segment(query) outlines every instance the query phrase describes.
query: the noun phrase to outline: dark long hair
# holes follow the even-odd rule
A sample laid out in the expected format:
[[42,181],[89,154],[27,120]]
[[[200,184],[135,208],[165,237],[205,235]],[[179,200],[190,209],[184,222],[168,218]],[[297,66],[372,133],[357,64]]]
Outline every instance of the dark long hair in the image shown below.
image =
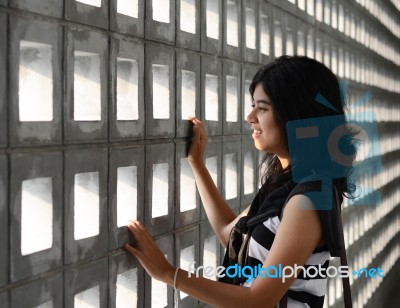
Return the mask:
[[[286,124],[291,121],[342,115],[342,124],[346,124],[345,113],[345,100],[341,91],[338,79],[333,72],[322,63],[304,56],[282,56],[260,68],[254,77],[249,89],[252,98],[256,87],[259,83],[272,102],[275,121],[285,137],[285,144],[289,150]],[[277,156],[272,153],[266,153],[262,163],[264,171],[261,180],[262,186],[261,191],[265,194],[282,185],[292,178],[292,172],[296,167],[304,165],[305,161],[314,159],[310,157],[299,156],[294,160],[291,154],[291,161],[289,166],[283,170]],[[343,177],[334,179],[333,184],[344,197],[354,192],[354,185],[350,183],[349,178],[352,170],[352,166],[347,166]],[[350,154],[353,163],[357,151],[354,139],[356,132],[349,129],[345,142],[346,152]],[[320,95],[334,107],[333,109],[316,102],[316,95]],[[327,144],[320,144],[320,150],[326,149]],[[315,149],[315,158],[319,155],[319,149]]]

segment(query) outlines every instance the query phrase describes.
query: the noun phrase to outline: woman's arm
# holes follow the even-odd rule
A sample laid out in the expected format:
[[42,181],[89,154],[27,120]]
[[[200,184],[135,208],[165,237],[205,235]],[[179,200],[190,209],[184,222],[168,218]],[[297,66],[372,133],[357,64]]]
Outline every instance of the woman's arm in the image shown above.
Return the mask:
[[[178,272],[176,285],[178,289],[208,304],[218,307],[274,307],[295,279],[295,277],[287,278],[284,284],[280,278],[257,277],[250,288],[226,284],[201,277],[197,278],[193,275],[189,277],[188,272],[183,269]],[[268,257],[263,264],[263,268],[270,266],[286,266],[303,265],[311,254],[322,237],[322,231],[318,213],[313,210],[303,210],[297,207],[299,203],[310,203],[311,201],[305,195],[297,195],[289,199]],[[155,244],[147,230],[138,222],[131,222],[128,227],[138,242],[137,248],[126,245],[127,250],[137,257],[148,273],[154,278],[173,286],[175,267],[170,264]]]
[[207,141],[207,135],[203,123],[196,118],[192,118],[191,120],[194,125],[193,129],[194,133],[193,140],[189,150],[188,159],[192,168],[199,193],[209,221],[214,232],[223,246],[226,247],[228,242],[230,232],[240,217],[247,214],[248,209],[244,210],[239,216],[236,216],[220,194],[204,163],[204,154]]

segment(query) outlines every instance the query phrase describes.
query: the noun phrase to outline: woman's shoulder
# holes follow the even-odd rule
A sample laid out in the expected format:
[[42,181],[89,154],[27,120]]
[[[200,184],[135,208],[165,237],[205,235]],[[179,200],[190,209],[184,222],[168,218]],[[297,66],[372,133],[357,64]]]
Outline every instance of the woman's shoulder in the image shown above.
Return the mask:
[[[300,209],[309,210],[313,210],[319,218],[323,233],[323,239],[318,246],[321,249],[329,249],[331,256],[339,256],[340,252],[338,223],[339,215],[341,215],[340,206],[342,200],[341,196],[337,194],[337,191],[332,183],[327,181],[314,181],[312,182],[300,182],[295,186],[289,195],[286,204],[295,196],[296,202]],[[281,216],[284,212],[284,208],[283,208]]]
[[324,178],[315,180],[311,178],[309,179],[304,179],[295,184],[288,195],[285,203],[287,203],[293,196],[298,195],[302,195],[311,200],[313,206],[312,209],[319,210],[327,210],[338,211],[337,204],[341,204],[342,200],[341,196],[337,192],[338,190],[333,183],[331,179]]

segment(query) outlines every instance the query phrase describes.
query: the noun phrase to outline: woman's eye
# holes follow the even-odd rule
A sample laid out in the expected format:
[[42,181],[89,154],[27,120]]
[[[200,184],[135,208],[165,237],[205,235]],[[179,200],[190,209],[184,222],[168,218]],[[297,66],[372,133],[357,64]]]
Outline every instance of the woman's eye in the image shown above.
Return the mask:
[[251,104],[251,108],[253,109],[257,107],[257,109],[263,111],[268,111],[268,109],[267,108],[263,108],[258,105],[258,106],[255,105],[257,104]]

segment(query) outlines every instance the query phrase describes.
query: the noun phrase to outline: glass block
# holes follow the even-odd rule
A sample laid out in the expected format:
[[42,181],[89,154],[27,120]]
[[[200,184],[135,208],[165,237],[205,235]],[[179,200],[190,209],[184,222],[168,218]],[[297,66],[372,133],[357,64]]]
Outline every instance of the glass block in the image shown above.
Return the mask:
[[314,38],[312,34],[308,34],[307,37],[307,57],[314,58],[314,43],[313,38]]
[[153,119],[170,119],[170,95],[169,72],[169,66],[165,65],[152,64],[153,88]]
[[323,62],[323,58],[322,45],[321,39],[317,38],[316,41],[316,60],[320,62]]
[[117,169],[117,227],[127,226],[128,220],[135,220],[137,217],[137,166],[130,166],[126,167],[121,167]]
[[124,121],[135,120],[139,120],[138,101],[138,64],[136,60],[120,58],[117,58],[117,120]]
[[314,16],[314,12],[315,14],[314,9],[315,9],[314,6],[314,0],[307,0],[307,12],[309,15]]
[[[342,280],[335,277],[336,285],[336,300],[339,300],[342,295]],[[371,293],[369,292],[368,292],[369,294]],[[364,264],[366,264],[365,262]]]
[[46,302],[34,307],[35,308],[53,308],[54,306],[54,305],[53,301],[48,301]]
[[227,0],[227,14],[226,29],[226,33],[227,35],[226,40],[227,44],[236,47],[238,47],[239,41],[239,27],[238,18],[239,20],[238,11],[238,6],[236,2],[231,0]]
[[214,121],[218,121],[219,104],[218,89],[218,76],[207,74],[206,73],[205,92],[205,104],[206,102],[205,111],[205,119],[207,120]]
[[151,281],[151,292],[152,296],[151,301],[151,307],[167,307],[168,305],[168,301],[167,286],[166,284],[162,282],[152,278]]
[[206,160],[206,168],[207,168],[214,183],[217,187],[218,179],[218,159],[215,155],[214,157],[207,157]]
[[333,306],[333,305],[335,301],[335,281],[332,279],[330,280],[329,281],[328,297],[329,301],[329,306]]
[[117,13],[131,17],[136,18],[138,18],[138,11],[139,7],[138,0],[117,0]]
[[100,201],[99,194],[99,172],[90,172],[88,173],[83,173],[75,174],[74,193],[74,239],[78,240],[98,235],[99,233],[99,205]]
[[332,50],[331,63],[331,68],[334,73],[337,74],[338,70],[338,62],[337,53],[335,49]]
[[330,44],[326,43],[324,45],[324,64],[329,67],[330,67],[330,58],[329,45]]
[[182,95],[181,100],[182,120],[187,120],[190,116],[194,116],[196,113],[196,76],[194,72],[190,71],[182,70],[182,87],[181,91]]
[[100,0],[75,0],[78,2],[92,6],[99,7],[101,7],[102,3],[102,1]]
[[350,29],[350,34],[351,38],[355,39],[356,33],[356,19],[354,14],[352,12],[351,16]]
[[347,13],[344,18],[345,20],[345,24],[344,29],[345,27],[344,31],[346,36],[350,36],[351,34],[351,18],[349,13]]
[[293,30],[291,28],[287,28],[286,35],[286,54],[289,55],[293,55],[294,53],[294,42],[293,44],[294,39]]
[[323,0],[316,0],[316,19],[321,22],[323,21]]
[[25,255],[51,248],[53,244],[53,207],[52,184],[52,178],[38,178],[22,181],[21,206],[21,254]]
[[[168,285],[162,282],[155,279],[151,278],[151,307],[167,307],[168,305],[168,291],[167,287]],[[165,253],[165,258],[168,259],[168,257]]]
[[251,84],[251,80],[245,80],[244,87],[245,95],[244,93],[245,98],[244,105],[244,118],[243,116],[244,121],[246,121],[248,116],[252,110],[252,104],[253,104],[251,95],[249,91],[249,88]]
[[332,3],[331,14],[331,26],[335,29],[336,29],[338,25],[337,23],[338,21],[337,16],[338,18],[337,13],[337,9],[336,2],[333,1]]
[[117,275],[116,286],[116,307],[136,307],[137,299],[138,296],[137,291],[138,281],[137,272],[137,268],[135,268],[122,273]]
[[330,25],[331,20],[331,16],[329,15],[331,14],[330,7],[330,2],[327,0],[325,0],[324,11],[324,22],[329,25]]
[[282,43],[283,45],[282,32],[282,27],[280,22],[276,21],[274,23],[274,55],[275,57],[280,56],[283,54],[283,48]]
[[226,121],[229,122],[237,122],[238,120],[238,78],[234,76],[226,76]]
[[243,175],[244,187],[244,193],[245,195],[250,194],[254,192],[254,164],[253,157],[251,152],[246,152],[244,158],[244,171]]
[[350,61],[349,59],[350,63],[349,65],[350,67],[350,79],[355,80],[356,80],[357,76],[356,75],[356,62],[357,60],[355,55],[354,54],[350,54]]
[[304,32],[302,31],[298,31],[297,36],[297,54],[300,55],[305,55],[305,39]]
[[230,153],[232,154],[226,154],[224,158],[225,160],[225,198],[228,200],[236,198],[238,195],[237,187],[238,179],[237,158],[235,153]]
[[74,300],[74,308],[100,308],[100,289],[98,285],[79,293],[75,295]]
[[181,0],[180,5],[180,29],[183,31],[194,34],[196,33],[196,11],[195,0]]
[[346,79],[350,79],[350,71],[351,65],[350,60],[350,56],[348,51],[347,50],[345,54],[344,69],[344,75]]
[[256,49],[256,22],[255,17],[256,19],[256,14],[253,8],[246,8],[246,47],[250,49]]
[[219,26],[220,22],[219,1],[213,0],[207,0],[206,5],[206,29],[207,37],[219,40]]
[[305,1],[307,0],[297,0],[298,7],[303,10],[307,9],[306,8],[306,4]]
[[[204,269],[203,270],[207,267],[211,267],[215,270],[218,265],[217,254],[218,244],[219,244],[215,235],[208,237],[204,240],[203,262]],[[205,276],[210,279],[216,280],[216,275],[215,271],[214,271],[213,276],[210,277],[203,272]]]
[[45,44],[21,40],[20,45],[19,70],[19,120],[23,122],[53,121],[53,79],[52,56],[52,46]]
[[180,173],[180,211],[182,212],[195,209],[196,207],[196,185],[193,172],[191,167],[187,158],[180,158],[180,165],[181,168]]
[[81,51],[75,51],[74,54],[74,121],[101,121],[101,98],[100,63],[100,55]]
[[[188,270],[191,264],[194,264],[195,262],[194,253],[195,255],[195,248],[193,244],[192,246],[190,246],[181,250],[180,253],[180,267],[185,270]],[[180,298],[182,299],[187,297],[189,295],[185,293],[181,291],[180,291]]]
[[344,32],[344,9],[342,5],[340,4],[339,3],[338,12],[338,30],[342,32]]
[[156,21],[167,23],[170,23],[170,0],[152,0],[152,19]]
[[153,178],[152,181],[152,218],[168,215],[168,189],[169,185],[168,181],[169,167],[168,163],[162,163],[158,164],[153,164],[152,173]]
[[267,15],[262,15],[261,18],[261,28],[260,43],[260,47],[261,53],[267,56],[269,56],[270,52],[270,33],[269,20]]

